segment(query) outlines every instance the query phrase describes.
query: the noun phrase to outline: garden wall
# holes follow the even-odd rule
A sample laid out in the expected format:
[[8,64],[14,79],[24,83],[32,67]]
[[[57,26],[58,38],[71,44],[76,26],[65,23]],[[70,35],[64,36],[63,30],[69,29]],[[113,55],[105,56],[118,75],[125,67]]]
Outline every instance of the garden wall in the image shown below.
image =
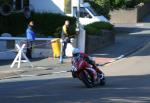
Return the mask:
[[143,5],[138,5],[136,8],[132,9],[124,9],[114,10],[110,12],[111,20],[110,19],[111,23],[115,23],[122,24],[120,23],[134,24],[142,21],[143,17],[149,13],[150,13],[150,7],[149,9],[150,5],[150,1],[149,3],[147,3]]
[[106,46],[113,44],[115,41],[115,36],[113,32],[111,31],[105,30],[104,29],[102,33],[104,33],[100,36],[88,35],[86,37],[86,47],[85,50],[87,54],[88,52],[88,54],[93,52]]

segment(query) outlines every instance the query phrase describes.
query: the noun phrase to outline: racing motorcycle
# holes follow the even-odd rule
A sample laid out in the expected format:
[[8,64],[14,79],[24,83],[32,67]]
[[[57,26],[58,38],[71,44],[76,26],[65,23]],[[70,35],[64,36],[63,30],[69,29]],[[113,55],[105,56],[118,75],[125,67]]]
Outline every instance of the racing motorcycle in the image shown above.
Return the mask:
[[72,58],[72,68],[71,73],[72,71],[72,76],[73,78],[77,78],[82,81],[87,88],[91,88],[96,86],[97,85],[104,86],[106,81],[105,82],[105,78],[104,73],[99,73],[95,71],[97,70],[93,69],[92,65],[91,65],[88,63],[82,58],[79,58],[75,59],[77,58]]

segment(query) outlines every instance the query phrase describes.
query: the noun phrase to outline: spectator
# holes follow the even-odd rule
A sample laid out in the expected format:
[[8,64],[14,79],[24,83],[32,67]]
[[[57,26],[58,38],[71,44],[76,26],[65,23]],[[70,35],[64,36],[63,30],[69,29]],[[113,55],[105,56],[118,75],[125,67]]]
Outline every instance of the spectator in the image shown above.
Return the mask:
[[62,33],[61,37],[63,41],[64,45],[63,44],[62,54],[64,58],[66,55],[65,51],[68,43],[70,43],[71,33],[72,35],[71,30],[71,28],[69,20],[66,20],[62,28]]
[[33,42],[35,39],[35,32],[33,30],[34,22],[32,21],[30,21],[28,25],[28,27],[26,31],[27,43],[27,49],[26,56],[31,59],[32,57],[32,48]]

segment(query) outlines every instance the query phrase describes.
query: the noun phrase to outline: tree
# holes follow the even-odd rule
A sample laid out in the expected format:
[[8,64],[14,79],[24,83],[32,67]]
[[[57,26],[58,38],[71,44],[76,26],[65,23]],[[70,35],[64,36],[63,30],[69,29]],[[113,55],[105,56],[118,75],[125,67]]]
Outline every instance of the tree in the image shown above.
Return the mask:
[[91,5],[96,11],[99,15],[103,15],[107,17],[108,19],[109,17],[109,12],[111,8],[110,1],[111,0],[92,0],[94,1],[89,1]]

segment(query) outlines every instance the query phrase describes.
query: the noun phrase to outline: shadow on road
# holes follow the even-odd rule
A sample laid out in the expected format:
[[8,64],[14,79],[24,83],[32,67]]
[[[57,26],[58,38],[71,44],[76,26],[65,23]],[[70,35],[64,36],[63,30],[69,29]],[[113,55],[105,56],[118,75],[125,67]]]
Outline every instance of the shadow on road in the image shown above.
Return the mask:
[[103,87],[98,87],[89,89],[84,87],[84,86],[79,80],[75,80],[71,78],[63,78],[44,80],[40,80],[20,81],[16,82],[0,83],[0,101],[3,101],[3,103],[54,103],[136,103],[140,102],[139,103],[143,102],[146,103],[150,102],[150,86],[149,88],[150,83],[149,81],[150,75],[145,75],[141,76],[119,76],[107,77],[107,85]]
[[[0,60],[0,66],[11,65],[13,61],[14,60]],[[30,59],[31,62],[39,61],[43,59],[46,59],[44,58],[38,58],[36,59]]]

